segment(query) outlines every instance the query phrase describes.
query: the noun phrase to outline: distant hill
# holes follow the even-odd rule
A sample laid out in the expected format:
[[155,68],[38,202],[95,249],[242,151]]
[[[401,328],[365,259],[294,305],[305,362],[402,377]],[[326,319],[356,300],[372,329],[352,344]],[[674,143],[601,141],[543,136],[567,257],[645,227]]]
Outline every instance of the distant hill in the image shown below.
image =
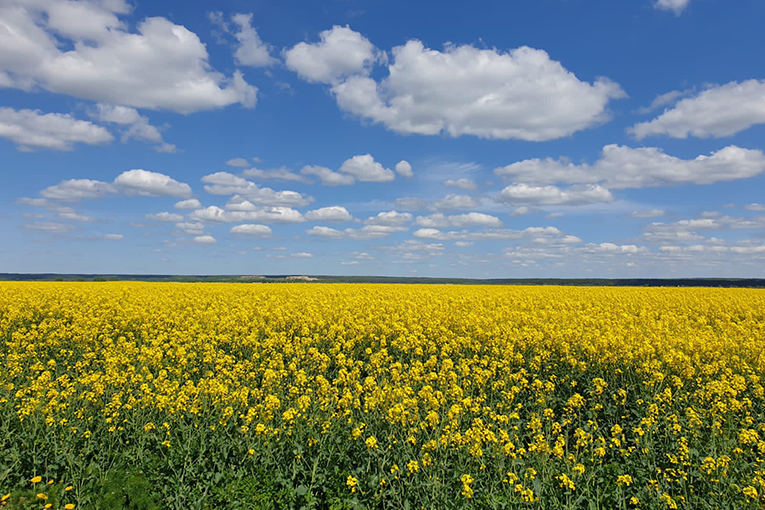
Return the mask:
[[307,275],[157,275],[111,274],[0,273],[0,281],[135,281],[158,282],[216,282],[261,283],[284,282],[345,283],[387,283],[420,284],[489,285],[556,285],[579,286],[625,286],[648,287],[726,287],[765,288],[765,279],[731,278],[618,279],[580,278],[567,279],[551,278],[512,278],[490,279],[411,277],[361,276]]

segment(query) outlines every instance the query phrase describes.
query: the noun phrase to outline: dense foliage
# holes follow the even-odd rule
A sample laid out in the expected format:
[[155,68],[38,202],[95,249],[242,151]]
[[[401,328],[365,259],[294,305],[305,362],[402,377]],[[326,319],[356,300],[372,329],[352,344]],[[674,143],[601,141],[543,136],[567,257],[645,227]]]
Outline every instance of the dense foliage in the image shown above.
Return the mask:
[[760,508],[765,490],[765,394],[762,377],[765,364],[765,292],[760,290],[306,284],[40,283],[0,283],[0,505],[9,508],[655,508]]

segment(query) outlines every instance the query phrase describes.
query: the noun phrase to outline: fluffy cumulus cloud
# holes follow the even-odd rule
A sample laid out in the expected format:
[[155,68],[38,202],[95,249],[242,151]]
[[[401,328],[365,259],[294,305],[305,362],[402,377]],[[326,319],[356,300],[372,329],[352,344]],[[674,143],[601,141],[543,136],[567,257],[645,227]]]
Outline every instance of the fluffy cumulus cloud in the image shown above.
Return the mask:
[[305,231],[310,236],[327,239],[341,239],[344,237],[344,233],[339,230],[324,226],[317,226]]
[[294,191],[287,190],[283,191],[275,191],[271,188],[261,187],[242,177],[226,172],[218,172],[204,176],[201,180],[205,183],[204,190],[213,195],[235,195],[235,201],[242,203],[247,202],[253,206],[275,206],[302,207],[311,203],[314,199]]
[[665,110],[661,115],[650,121],[636,124],[630,130],[638,140],[655,135],[667,135],[674,138],[686,138],[690,136],[702,138],[731,136],[754,125],[765,123],[765,80],[749,80],[741,83],[733,82],[719,86],[711,87],[694,96],[680,100],[673,108]]
[[189,214],[189,219],[195,221],[217,223],[228,223],[254,221],[269,224],[281,224],[298,223],[306,220],[299,211],[288,207],[255,207],[250,210],[226,210],[216,206],[209,206],[209,207],[195,210]]
[[246,168],[250,166],[250,163],[244,158],[233,158],[226,161],[226,165],[239,168]]
[[367,219],[364,223],[368,225],[395,226],[401,226],[412,221],[413,217],[411,213],[400,213],[396,211],[383,211],[374,216]]
[[175,224],[176,228],[185,233],[191,235],[196,235],[194,236],[202,235],[205,227],[204,223],[196,222],[180,222]]
[[502,202],[514,205],[581,205],[614,201],[614,197],[609,190],[598,185],[585,185],[573,186],[566,189],[562,189],[555,186],[532,186],[525,184],[514,184],[504,188],[500,193],[498,199]]
[[531,240],[548,244],[553,241],[559,244],[574,244],[582,242],[578,237],[565,234],[555,227],[529,227],[523,230],[501,229],[488,229],[477,231],[451,231],[447,232],[434,228],[422,228],[414,232],[413,236],[420,239],[446,241],[479,241],[502,240]]
[[193,238],[193,242],[199,244],[208,245],[217,244],[216,240],[213,236],[209,235],[201,235]]
[[398,232],[407,232],[407,227],[386,225],[366,225],[358,229],[350,228],[339,230],[324,226],[318,226],[305,231],[307,234],[313,237],[336,240],[344,239],[359,240],[371,240],[384,238]]
[[120,174],[114,181],[114,186],[126,194],[132,195],[151,196],[165,196],[181,198],[188,198],[191,194],[191,189],[189,185],[175,180],[165,174],[139,169],[133,169]]
[[580,80],[560,63],[551,59],[545,51],[523,46],[506,52],[495,49],[480,49],[470,45],[447,45],[443,51],[426,48],[421,41],[411,40],[404,45],[393,48],[392,62],[388,67],[388,76],[379,82],[364,73],[356,74],[334,84],[331,89],[341,109],[380,124],[398,133],[432,135],[444,132],[452,136],[470,135],[493,139],[518,139],[530,141],[542,141],[560,138],[606,121],[609,116],[607,107],[610,100],[626,96],[621,88],[603,77],[592,83]]
[[290,49],[284,51],[283,56],[287,67],[298,74],[302,78],[308,81],[332,84],[336,83],[344,77],[361,74],[366,75],[373,64],[381,59],[382,55],[367,38],[347,27],[337,26],[319,33],[320,41],[316,43],[301,42]]
[[238,46],[234,54],[234,58],[239,65],[258,67],[269,66],[278,61],[270,55],[270,47],[261,40],[257,32],[252,26],[253,14],[237,14],[232,17],[232,22],[237,26],[237,30],[234,35],[238,42]]
[[183,215],[166,212],[161,212],[154,214],[146,214],[145,218],[149,220],[165,222],[173,222],[175,223],[183,221]]
[[691,0],[656,0],[655,4],[654,4],[657,9],[665,10],[669,10],[673,11],[676,15],[680,15],[685,8],[687,7]]
[[158,144],[154,147],[157,152],[169,153],[173,153],[177,151],[175,145],[164,142],[162,135],[158,128],[150,124],[148,117],[140,115],[136,109],[130,107],[110,105],[99,103],[91,116],[101,122],[113,123],[118,125],[122,128],[121,139],[123,143],[131,139],[134,139],[145,142]]
[[339,169],[340,172],[353,176],[357,180],[363,182],[392,182],[395,178],[395,174],[392,170],[385,168],[369,154],[355,156],[345,161]]
[[306,175],[312,175],[318,177],[323,185],[330,186],[336,186],[351,185],[355,183],[355,179],[353,176],[336,172],[328,168],[320,166],[306,165],[301,170],[301,174]]
[[735,146],[728,146],[707,156],[701,155],[694,159],[686,160],[668,155],[658,148],[632,148],[616,145],[608,145],[603,148],[601,158],[594,164],[575,164],[566,159],[528,159],[495,169],[495,174],[506,179],[529,185],[566,184],[600,184],[610,189],[642,188],[678,184],[706,184],[752,177],[765,171],[765,155],[762,151],[745,149]]
[[[78,201],[82,199],[103,197],[110,193],[115,192],[115,188],[111,184],[101,181],[85,179],[70,179],[53,186],[48,187],[40,192],[40,196],[46,199],[62,201]],[[38,204],[43,206],[43,203]]]
[[459,228],[480,226],[483,227],[501,227],[502,223],[499,218],[487,214],[475,212],[471,213],[447,216],[440,213],[427,216],[418,216],[415,222],[416,226],[431,228],[441,228],[452,227]]
[[329,206],[310,211],[305,214],[305,219],[313,221],[322,221],[345,222],[353,220],[353,218],[344,206]]
[[28,90],[40,89],[93,101],[139,108],[164,109],[185,113],[224,107],[236,103],[249,107],[255,106],[257,89],[247,83],[239,70],[227,77],[210,66],[205,46],[195,33],[162,17],[152,17],[141,20],[133,30],[123,18],[132,10],[124,0],[96,1],[8,0],[0,3],[0,16],[4,29],[0,31],[0,85]]
[[395,169],[398,174],[403,176],[409,178],[413,177],[413,172],[411,164],[407,160],[403,160],[396,164]]
[[255,224],[241,224],[243,225],[238,225],[231,228],[230,233],[233,234],[246,236],[253,237],[267,237],[271,236],[272,232],[271,228],[265,225]]
[[[73,149],[74,144],[81,143],[92,145],[105,144],[111,142],[114,138],[107,129],[87,121],[74,119],[70,114],[50,113],[44,114],[38,110],[4,108],[0,108],[0,137],[9,139],[22,151],[31,151],[37,149],[46,149],[66,151]],[[2,38],[2,31],[0,31],[0,41]],[[0,54],[0,61],[4,58]]]
[[174,208],[181,210],[193,210],[198,209],[202,207],[202,205],[198,199],[189,199],[183,200],[175,203]]

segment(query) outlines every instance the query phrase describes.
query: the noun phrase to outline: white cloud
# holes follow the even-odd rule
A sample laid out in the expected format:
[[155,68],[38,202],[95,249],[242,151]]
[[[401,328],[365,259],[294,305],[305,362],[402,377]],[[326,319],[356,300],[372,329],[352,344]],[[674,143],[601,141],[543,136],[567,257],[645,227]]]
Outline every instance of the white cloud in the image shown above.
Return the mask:
[[388,66],[389,76],[379,83],[360,73],[332,86],[332,91],[341,109],[382,124],[398,133],[434,135],[445,132],[454,137],[467,134],[484,138],[541,141],[561,138],[608,120],[607,104],[611,99],[625,97],[619,85],[601,77],[592,84],[581,81],[558,62],[551,60],[545,51],[524,47],[505,52],[494,49],[480,49],[470,45],[447,45],[442,52],[424,47],[420,41],[410,40],[405,45],[393,48],[393,63]]
[[753,203],[746,206],[744,206],[744,209],[752,211],[765,211],[765,204],[764,204]]
[[343,27],[335,25],[332,29],[323,31],[319,34],[320,42],[316,43],[301,42],[283,53],[286,66],[305,80],[330,84],[336,83],[343,77],[359,74],[367,74],[372,65],[380,59],[381,55],[371,42],[357,32],[353,31],[347,26]]
[[[519,217],[523,216],[532,212],[532,209],[526,206],[522,206],[514,209],[510,214],[511,217]],[[549,215],[548,218],[552,218],[552,215]]]
[[120,234],[106,234],[104,235],[103,235],[102,239],[110,241],[115,241],[122,240],[124,239],[124,235]]
[[340,172],[351,175],[360,182],[389,182],[395,180],[395,173],[391,170],[383,167],[383,165],[375,161],[373,157],[369,154],[355,156],[345,161],[341,166],[339,170]]
[[590,244],[586,246],[587,250],[612,253],[626,253],[631,254],[648,251],[645,247],[639,247],[635,245],[619,245],[608,242],[607,243],[595,244]]
[[423,228],[414,232],[412,236],[423,239],[446,241],[472,241],[505,240],[531,239],[536,241],[543,240],[555,240],[560,243],[568,244],[580,242],[582,241],[574,236],[568,236],[555,227],[529,227],[523,230],[499,229],[490,229],[472,232],[466,230],[445,232],[434,228]]
[[307,234],[311,236],[328,239],[340,239],[344,237],[344,233],[338,230],[329,227],[323,226],[316,226],[306,231]]
[[486,214],[475,212],[465,214],[448,216],[440,213],[427,216],[420,216],[416,219],[415,224],[420,227],[437,228],[442,228],[451,227],[460,228],[477,226],[488,227],[501,227],[502,223],[499,218]]
[[296,258],[312,258],[313,254],[312,253],[304,252],[300,252],[298,253],[294,253],[290,255],[291,257]]
[[190,199],[186,200],[183,200],[176,203],[174,205],[175,208],[181,210],[192,210],[202,208],[202,205],[198,199]]
[[149,220],[165,222],[175,222],[175,223],[183,221],[183,215],[166,212],[162,212],[154,214],[146,214],[145,218]]
[[424,199],[417,197],[404,197],[396,199],[395,204],[396,208],[404,210],[423,210],[427,208],[430,204],[430,202]]
[[59,218],[71,221],[88,223],[97,221],[95,219],[86,215],[82,215],[76,212],[73,208],[67,207],[62,207],[55,209],[59,217]]
[[64,234],[69,232],[75,227],[71,224],[64,223],[58,222],[30,222],[22,225],[23,228],[27,229],[59,234]]
[[197,236],[193,238],[193,242],[199,244],[217,244],[217,242],[213,236],[209,235],[200,235],[202,236]]
[[238,225],[231,228],[230,233],[233,234],[244,235],[254,237],[267,237],[271,236],[272,232],[271,228],[265,225],[255,224],[241,224],[243,225]]
[[0,78],[5,86],[29,90],[38,88],[83,99],[138,108],[163,109],[184,113],[223,107],[236,103],[251,107],[255,106],[257,89],[244,81],[242,73],[236,70],[230,78],[211,68],[205,46],[195,33],[162,17],[145,18],[132,32],[122,18],[132,10],[123,0],[99,2],[42,0],[34,2],[23,0],[6,0],[0,8],[4,29],[0,33]]
[[140,141],[158,144],[155,148],[158,152],[177,152],[174,145],[165,143],[161,134],[158,128],[150,124],[148,117],[140,115],[136,109],[130,107],[110,105],[102,103],[97,103],[95,111],[90,115],[100,122],[107,122],[123,126],[121,140],[124,143],[131,139],[135,139]]
[[628,215],[629,218],[649,218],[660,217],[665,215],[665,211],[657,209],[650,210],[636,211]]
[[202,235],[205,227],[203,223],[197,222],[180,222],[175,224],[175,227],[189,235],[196,235],[194,236]]
[[189,214],[189,219],[193,221],[197,221],[219,223],[226,223],[256,221],[261,223],[276,224],[282,224],[297,223],[305,221],[303,216],[299,211],[286,207],[259,207],[254,210],[242,211],[228,211],[215,206],[210,206],[206,208],[195,210]]
[[216,195],[236,195],[236,198],[244,199],[256,205],[265,206],[303,207],[311,203],[314,199],[294,191],[286,190],[277,192],[270,188],[260,187],[254,183],[236,175],[226,172],[218,172],[202,177],[201,181],[207,184],[203,187],[208,193]]
[[379,225],[366,225],[359,229],[353,229],[351,228],[345,229],[344,233],[351,239],[356,240],[369,240],[387,237],[394,233],[408,231],[408,228],[399,226]]
[[450,194],[442,199],[434,202],[427,207],[434,210],[449,210],[473,208],[478,205],[477,201],[471,196],[463,195]]
[[657,109],[672,103],[681,97],[688,94],[690,91],[682,91],[674,90],[657,96],[648,107],[639,108],[636,113],[643,114],[647,114]]
[[529,205],[581,205],[613,201],[614,197],[607,189],[597,185],[589,185],[573,186],[567,189],[561,189],[555,186],[530,186],[526,184],[514,184],[504,188],[500,193],[498,199],[503,202],[518,205],[522,204]]
[[115,191],[113,186],[105,182],[95,180],[81,179],[70,179],[49,187],[41,191],[40,195],[44,198],[52,200],[67,201],[76,201],[87,198],[96,198],[105,196]]
[[305,215],[305,219],[313,221],[333,221],[342,222],[351,221],[353,218],[345,208],[341,206],[331,206],[309,211]]
[[239,65],[258,67],[270,66],[278,61],[270,56],[270,47],[262,41],[256,31],[251,25],[253,15],[251,14],[237,14],[232,17],[232,22],[238,26],[238,30],[234,35],[239,44],[234,54],[234,58]]
[[530,185],[538,185],[562,183],[567,184],[600,184],[610,189],[643,188],[687,183],[698,184],[709,184],[717,182],[752,177],[765,171],[765,155],[762,151],[746,149],[731,145],[713,153],[709,156],[701,155],[689,161],[668,155],[658,148],[632,148],[616,145],[607,145],[603,149],[600,159],[594,164],[574,164],[566,159],[528,159],[494,170],[495,175]]
[[395,169],[398,174],[403,176],[409,178],[413,177],[413,173],[411,164],[407,160],[403,160],[396,164]]
[[650,121],[636,124],[630,130],[638,140],[655,135],[666,135],[676,138],[686,138],[690,136],[702,138],[731,136],[754,125],[765,123],[765,80],[749,80],[740,83],[732,82],[724,85],[711,87],[692,97],[680,100],[672,109],[668,109],[658,117]]
[[46,207],[49,205],[49,201],[44,198],[32,198],[24,197],[17,200],[16,202],[20,204],[27,205],[35,207]]
[[673,11],[678,17],[687,6],[691,0],[656,0],[655,5],[656,9],[669,10]]
[[411,221],[413,218],[412,214],[408,213],[400,213],[396,211],[385,211],[379,213],[375,216],[369,218],[363,222],[367,225],[399,226]]
[[114,181],[114,185],[125,193],[131,195],[135,194],[143,196],[168,196],[172,197],[185,198],[191,195],[191,189],[189,185],[184,183],[179,182],[164,174],[148,171],[141,169],[134,169],[121,173]]
[[343,174],[321,166],[312,166],[306,165],[301,170],[301,174],[306,175],[314,175],[318,177],[323,185],[331,186],[350,185],[354,184],[355,180],[353,176]]
[[408,231],[407,227],[384,225],[366,225],[360,229],[347,228],[342,231],[324,226],[318,226],[305,231],[308,235],[326,239],[333,239],[370,240],[384,238],[389,236],[394,233]]
[[72,150],[75,143],[83,143],[91,145],[97,145],[111,142],[114,137],[104,128],[88,121],[78,120],[68,114],[50,113],[44,114],[37,110],[22,109],[17,111],[11,108],[0,108],[0,137],[7,138],[16,144],[18,149],[24,151],[30,151],[36,149],[46,149],[66,151]]
[[286,168],[281,168],[264,170],[255,168],[251,168],[241,172],[246,177],[261,179],[268,179],[299,182],[305,184],[311,184],[313,181],[302,175],[293,172]]
[[449,179],[443,182],[443,185],[449,187],[456,187],[465,190],[474,190],[478,188],[477,184],[472,180],[468,178],[461,178],[457,179]]
[[226,165],[234,167],[242,168],[246,168],[250,166],[250,164],[246,159],[242,158],[232,158],[226,162]]

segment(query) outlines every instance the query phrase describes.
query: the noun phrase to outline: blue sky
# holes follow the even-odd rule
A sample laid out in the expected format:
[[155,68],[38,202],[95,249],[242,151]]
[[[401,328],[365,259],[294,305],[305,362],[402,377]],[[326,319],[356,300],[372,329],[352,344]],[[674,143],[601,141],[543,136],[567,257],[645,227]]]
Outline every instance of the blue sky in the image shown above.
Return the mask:
[[221,2],[94,0],[6,0],[0,4],[0,233],[0,272],[208,274],[320,274],[487,277],[765,277],[765,78],[755,58],[765,45],[765,4],[759,0],[634,0],[523,0],[477,4],[362,0]]

